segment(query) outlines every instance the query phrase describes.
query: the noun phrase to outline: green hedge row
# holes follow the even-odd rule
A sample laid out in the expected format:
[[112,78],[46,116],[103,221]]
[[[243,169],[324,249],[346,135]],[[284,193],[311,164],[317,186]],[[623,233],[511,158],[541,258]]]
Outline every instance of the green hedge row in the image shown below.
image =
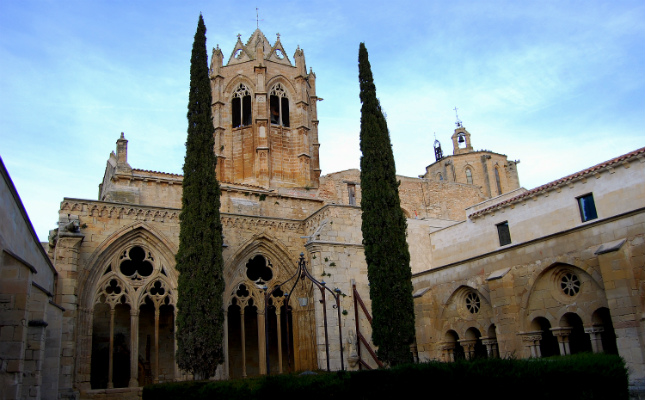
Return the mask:
[[187,399],[238,399],[242,400],[277,398],[328,399],[379,399],[405,396],[461,399],[472,395],[473,399],[491,397],[497,400],[512,399],[567,399],[628,399],[628,374],[623,360],[618,356],[599,354],[580,354],[580,355],[542,359],[518,360],[498,359],[462,361],[451,363],[432,362],[371,371],[321,373],[314,375],[299,375],[293,374],[225,381],[180,382],[146,386],[143,391],[143,400]]

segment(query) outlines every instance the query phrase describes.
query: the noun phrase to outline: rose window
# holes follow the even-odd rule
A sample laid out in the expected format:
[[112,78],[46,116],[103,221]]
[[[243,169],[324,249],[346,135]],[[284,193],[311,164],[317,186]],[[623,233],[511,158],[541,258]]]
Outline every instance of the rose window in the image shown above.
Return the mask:
[[465,300],[467,309],[471,314],[475,314],[479,312],[480,306],[480,299],[479,297],[476,293],[472,292],[467,295]]
[[566,295],[570,296],[574,296],[579,293],[581,283],[578,277],[574,273],[567,272],[561,277],[560,284],[561,289]]

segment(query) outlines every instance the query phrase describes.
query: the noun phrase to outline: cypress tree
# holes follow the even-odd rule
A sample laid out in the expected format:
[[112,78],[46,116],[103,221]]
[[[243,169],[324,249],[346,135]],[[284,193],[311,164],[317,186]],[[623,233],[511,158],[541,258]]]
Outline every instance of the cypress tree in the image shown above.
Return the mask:
[[222,249],[222,229],[219,212],[221,191],[216,178],[216,158],[214,152],[213,126],[211,105],[212,99],[208,69],[204,20],[200,14],[197,30],[194,39],[191,60],[189,101],[187,114],[188,124],[183,184],[182,209],[180,216],[179,250],[176,256],[177,269],[179,273],[177,325],[177,362],[179,367],[194,374],[196,379],[205,379],[215,375],[218,364],[223,363],[223,321],[222,298],[224,287]]
[[378,358],[390,365],[412,362],[412,356],[409,345],[414,341],[414,307],[412,293],[410,258],[406,237],[406,220],[401,208],[395,171],[395,164],[387,124],[377,97],[366,47],[362,42],[359,49],[359,74],[361,109],[360,145],[361,149],[362,229],[364,250],[367,264],[373,315],[372,332],[373,343],[378,346]]

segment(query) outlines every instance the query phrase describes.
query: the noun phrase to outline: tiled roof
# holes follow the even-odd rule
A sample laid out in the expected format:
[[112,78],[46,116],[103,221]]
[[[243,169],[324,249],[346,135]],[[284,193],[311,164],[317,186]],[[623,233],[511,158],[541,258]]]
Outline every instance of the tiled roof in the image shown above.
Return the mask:
[[570,175],[564,177],[527,191],[521,194],[473,213],[469,215],[469,218],[475,218],[485,214],[493,210],[501,208],[503,206],[518,202],[526,198],[529,198],[541,192],[543,192],[551,188],[555,188],[582,179],[588,175],[598,173],[601,169],[609,168],[623,162],[627,162],[632,158],[645,155],[645,147],[644,147],[631,152],[604,162]]
[[139,169],[132,169],[133,172],[145,173],[149,173],[156,174],[165,175],[178,178],[181,177],[183,177],[183,175],[177,174],[169,173],[158,171],[147,170]]

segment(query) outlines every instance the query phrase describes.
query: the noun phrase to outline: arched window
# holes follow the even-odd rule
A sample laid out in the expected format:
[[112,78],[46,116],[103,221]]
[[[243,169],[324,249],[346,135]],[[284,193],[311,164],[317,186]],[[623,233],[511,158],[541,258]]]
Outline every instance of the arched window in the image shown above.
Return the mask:
[[466,168],[465,172],[466,176],[467,183],[469,184],[473,184],[472,173],[470,168]]
[[174,337],[176,297],[165,267],[153,252],[139,245],[133,245],[123,249],[104,267],[105,271],[97,284],[92,312],[91,355],[91,365],[90,382],[92,389],[119,388],[136,384],[143,385],[174,380],[176,343]]
[[496,183],[498,194],[499,195],[503,194],[502,193],[501,185],[500,181],[499,168],[497,167],[495,167],[494,171],[495,175]]
[[442,181],[443,181],[443,177],[441,173],[438,173],[437,176],[437,180]]
[[289,118],[289,101],[286,92],[281,84],[277,83],[270,92],[270,114],[271,124],[280,125],[286,127],[290,127]]
[[232,127],[234,128],[251,125],[252,120],[251,105],[251,92],[244,84],[240,84],[234,92],[231,103],[232,107]]

